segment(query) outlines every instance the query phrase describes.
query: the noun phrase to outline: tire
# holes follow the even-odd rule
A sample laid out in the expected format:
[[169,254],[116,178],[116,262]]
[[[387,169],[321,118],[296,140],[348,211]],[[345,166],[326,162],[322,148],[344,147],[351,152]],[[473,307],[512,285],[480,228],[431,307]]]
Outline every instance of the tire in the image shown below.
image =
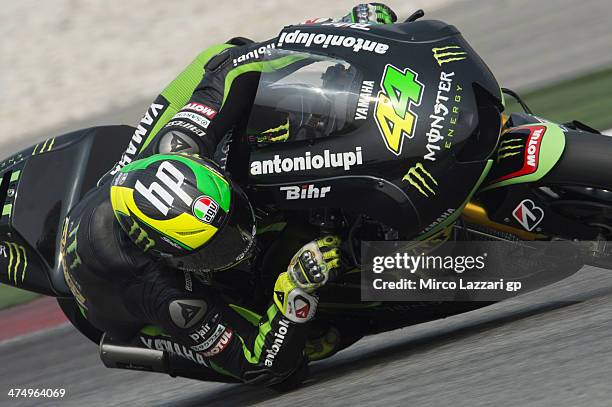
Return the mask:
[[565,134],[566,142],[565,149],[560,160],[555,166],[539,183],[547,185],[568,185],[589,187],[608,190],[612,190],[612,137],[603,135],[576,131],[570,131]]
[[97,345],[99,344],[103,334],[103,332],[97,329],[87,321],[81,312],[75,300],[71,296],[66,298],[57,298],[57,301],[61,309],[74,327],[86,337]]

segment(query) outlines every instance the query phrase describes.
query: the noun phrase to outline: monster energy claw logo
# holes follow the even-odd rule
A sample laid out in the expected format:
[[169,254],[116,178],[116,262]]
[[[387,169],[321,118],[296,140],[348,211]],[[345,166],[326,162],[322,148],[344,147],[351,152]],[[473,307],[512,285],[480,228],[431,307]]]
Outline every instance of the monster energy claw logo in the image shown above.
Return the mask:
[[55,143],[55,138],[45,140],[42,144],[41,146],[41,143],[36,144],[31,154],[31,155],[42,154],[42,153],[51,151]]
[[500,146],[497,152],[497,159],[498,163],[502,159],[521,154],[521,150],[523,147],[523,140],[519,138],[513,139],[508,139],[500,141]]
[[[431,196],[428,194],[435,195],[435,191],[434,189],[438,184],[434,177],[427,171],[421,163],[417,163],[415,166],[411,167],[405,175],[402,180],[408,182],[417,189],[420,193],[426,197]],[[431,182],[434,185],[430,185]]]
[[289,119],[287,119],[286,123],[274,128],[271,128],[262,132],[260,136],[258,136],[258,142],[282,142],[287,140],[289,136]]
[[78,242],[77,241],[77,235],[80,223],[68,234],[68,239],[73,239],[71,243],[66,247],[66,255],[75,255],[69,266],[69,269],[72,270],[82,264],[82,261],[77,251]]
[[433,55],[437,62],[439,66],[445,63],[464,60],[467,58],[467,52],[463,51],[460,46],[455,45],[451,45],[438,48],[432,48]]
[[[26,274],[28,263],[26,251],[24,247],[15,243],[3,242],[8,249],[9,264],[8,265],[8,281],[14,281],[16,286],[19,282],[23,282]],[[5,252],[4,246],[0,246],[0,253]]]
[[134,221],[128,234],[131,238],[135,238],[134,243],[138,246],[143,245],[143,251],[145,252],[155,246],[155,240],[150,239],[146,231],[140,227],[138,223]]

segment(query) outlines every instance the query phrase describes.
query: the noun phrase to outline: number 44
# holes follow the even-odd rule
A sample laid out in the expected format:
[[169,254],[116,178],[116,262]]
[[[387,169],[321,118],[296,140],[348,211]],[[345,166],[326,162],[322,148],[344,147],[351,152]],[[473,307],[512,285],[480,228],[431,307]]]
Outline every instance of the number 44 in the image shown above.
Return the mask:
[[414,106],[419,106],[423,95],[424,85],[417,80],[418,74],[407,67],[402,71],[391,64],[387,64],[381,83],[381,90],[378,94],[374,117],[388,150],[397,155],[401,154],[404,138],[414,138],[414,128],[419,116],[410,109]]

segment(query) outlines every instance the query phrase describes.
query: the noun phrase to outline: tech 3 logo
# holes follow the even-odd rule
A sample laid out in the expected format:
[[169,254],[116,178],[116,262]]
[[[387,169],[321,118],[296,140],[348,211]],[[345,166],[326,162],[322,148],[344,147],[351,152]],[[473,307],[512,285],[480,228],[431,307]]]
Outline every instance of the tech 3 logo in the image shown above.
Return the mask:
[[2,246],[0,244],[0,256],[9,258],[8,269],[8,280],[9,282],[13,281],[15,286],[19,283],[24,281],[28,265],[27,254],[25,248],[18,244],[4,241]]
[[533,231],[541,222],[544,218],[544,210],[536,205],[533,201],[529,199],[525,199],[519,203],[517,207],[513,210],[512,215],[523,228],[528,231]]
[[404,181],[406,181],[416,188],[421,194],[428,198],[431,196],[436,195],[435,190],[438,185],[438,183],[434,177],[426,170],[422,163],[419,162],[414,166],[409,169],[402,179]]
[[418,74],[409,68],[401,70],[391,64],[387,64],[380,83],[381,89],[377,96],[374,118],[387,149],[397,156],[401,155],[404,138],[413,138],[418,116],[411,108],[420,105],[425,87],[418,79]]
[[467,59],[467,52],[463,51],[460,46],[454,45],[450,45],[437,48],[432,48],[433,55],[439,66],[443,66],[441,64],[464,60]]

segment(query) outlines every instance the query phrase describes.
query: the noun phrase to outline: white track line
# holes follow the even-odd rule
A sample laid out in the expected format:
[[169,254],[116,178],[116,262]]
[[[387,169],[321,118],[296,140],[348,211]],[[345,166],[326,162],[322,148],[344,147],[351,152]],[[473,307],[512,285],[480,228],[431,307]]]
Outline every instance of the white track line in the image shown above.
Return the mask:
[[[33,339],[46,335],[54,333],[55,331],[59,331],[67,327],[71,326],[70,322],[65,322],[58,325],[31,332],[24,334],[11,338],[6,339],[0,342],[0,348],[17,342],[21,342],[26,340]],[[74,327],[70,329],[75,329]]]

